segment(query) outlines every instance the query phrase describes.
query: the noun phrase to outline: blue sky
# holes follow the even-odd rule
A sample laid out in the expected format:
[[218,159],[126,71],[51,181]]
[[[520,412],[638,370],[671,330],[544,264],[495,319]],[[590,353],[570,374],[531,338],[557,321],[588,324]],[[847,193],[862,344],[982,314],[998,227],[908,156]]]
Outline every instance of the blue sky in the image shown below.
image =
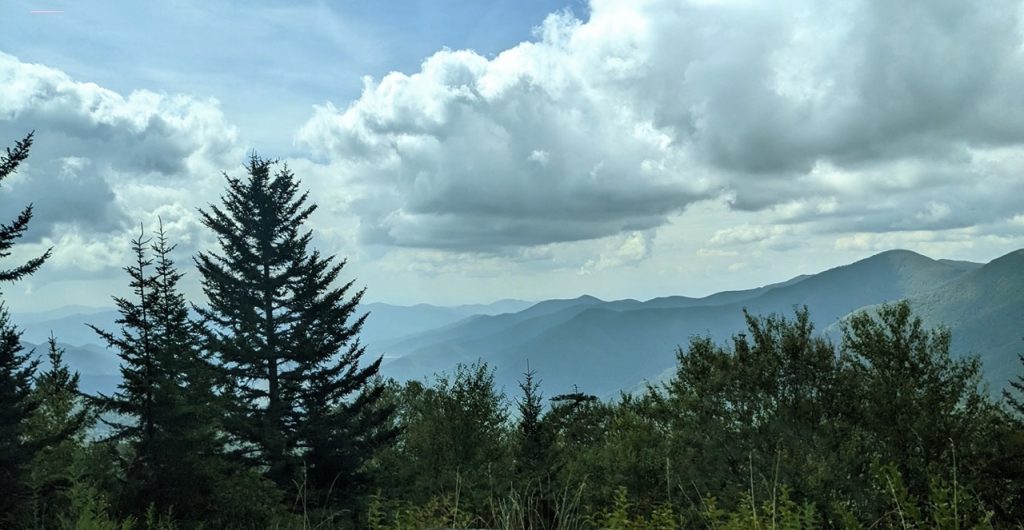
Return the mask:
[[[14,311],[31,311],[67,304],[101,305],[127,288],[120,268],[139,226],[163,218],[188,273],[191,254],[214,244],[195,210],[219,199],[224,171],[237,175],[250,150],[289,163],[322,207],[311,220],[320,249],[349,258],[348,273],[368,288],[367,301],[448,304],[593,295],[610,298],[694,295],[761,285],[833,267],[891,248],[907,248],[933,257],[986,261],[1024,246],[1024,36],[1021,1],[994,0],[982,11],[961,0],[936,0],[760,3],[747,0],[680,0],[317,2],[16,0],[0,4],[0,146],[37,131],[30,161],[3,186],[0,219],[32,201],[38,214],[16,258],[54,247],[54,257],[39,274],[4,293]],[[199,298],[195,274],[188,275],[187,289]]]
[[[450,0],[298,2],[167,1],[139,2],[123,0],[20,0],[0,6],[7,20],[2,50],[24,61],[42,63],[123,94],[141,89],[218,99],[226,115],[242,128],[244,139],[280,157],[296,153],[289,134],[281,128],[296,128],[308,118],[310,106],[330,101],[345,102],[359,97],[362,76],[380,77],[392,71],[414,72],[429,55],[443,48],[472,49],[488,57],[528,39],[548,14],[564,9],[585,16],[586,5],[578,1],[531,0],[488,2]],[[61,14],[32,14],[39,10],[59,10]]]

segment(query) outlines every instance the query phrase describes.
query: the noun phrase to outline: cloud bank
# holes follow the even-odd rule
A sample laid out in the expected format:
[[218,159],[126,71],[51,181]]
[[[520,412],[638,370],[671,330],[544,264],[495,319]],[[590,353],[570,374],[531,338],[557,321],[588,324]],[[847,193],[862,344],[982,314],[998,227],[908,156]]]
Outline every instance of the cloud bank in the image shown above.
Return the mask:
[[470,51],[443,50],[426,59],[418,72],[365,80],[362,96],[345,107],[322,105],[296,135],[317,157],[344,165],[345,182],[359,197],[351,203],[361,222],[362,243],[468,251],[485,251],[618,236],[665,226],[671,216],[704,199],[726,197],[734,210],[764,212],[772,223],[807,224],[817,233],[943,230],[999,222],[1022,211],[1005,190],[1022,184],[1016,152],[1024,136],[1023,60],[1019,2],[999,0],[983,9],[959,1],[931,0],[900,2],[789,2],[785,8],[743,1],[703,2],[594,0],[586,22],[564,13],[548,16],[534,39],[489,59]]
[[142,221],[152,230],[156,214],[162,214],[171,234],[188,244],[194,225],[192,212],[179,206],[213,194],[221,168],[236,166],[243,152],[237,145],[237,131],[227,123],[216,102],[143,90],[125,96],[95,84],[74,80],[65,73],[46,66],[24,62],[0,52],[0,137],[7,146],[34,129],[36,139],[29,158],[5,184],[0,218],[7,219],[26,204],[33,203],[36,213],[23,243],[41,246],[55,245],[54,266],[90,270],[121,266],[130,235],[137,233]]
[[[158,214],[181,247],[179,261],[210,242],[194,210],[216,200],[223,190],[222,170],[238,176],[247,149],[285,157],[320,206],[314,220],[318,247],[350,258],[354,274],[390,302],[466,303],[512,296],[537,299],[589,292],[608,297],[660,296],[673,291],[697,294],[779,281],[797,272],[813,272],[897,246],[931,255],[986,260],[1024,245],[1024,148],[1024,36],[1021,1],[994,0],[981,9],[957,0],[819,2],[803,0],[771,5],[744,0],[592,0],[583,17],[564,12],[549,14],[530,39],[497,54],[443,48],[404,72],[364,78],[361,95],[352,99],[344,44],[325,50],[322,39],[292,41],[287,49],[333,63],[316,72],[279,54],[261,58],[269,75],[281,77],[270,92],[257,90],[225,106],[202,91],[217,86],[263,86],[247,46],[217,48],[218,75],[230,83],[202,83],[211,62],[181,60],[155,78],[169,84],[118,91],[0,52],[0,147],[36,130],[37,143],[27,164],[0,189],[0,220],[32,201],[38,214],[21,250],[28,256],[54,245],[55,257],[34,281],[35,300],[61,297],[66,292],[111,294],[140,221],[151,227]],[[338,97],[309,110],[304,123],[296,102],[314,101],[310,80],[319,88],[336,82]],[[245,142],[254,136],[296,141],[285,155]],[[140,68],[113,60],[109,70]],[[165,92],[191,87],[192,95]]]

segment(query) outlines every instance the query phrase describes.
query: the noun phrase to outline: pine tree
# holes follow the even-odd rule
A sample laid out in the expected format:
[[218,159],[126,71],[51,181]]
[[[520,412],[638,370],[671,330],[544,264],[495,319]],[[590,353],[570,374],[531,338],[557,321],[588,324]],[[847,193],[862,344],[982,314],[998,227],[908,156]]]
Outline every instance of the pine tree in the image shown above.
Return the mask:
[[296,483],[303,484],[306,501],[346,500],[362,481],[358,470],[376,449],[395,435],[384,426],[390,410],[380,405],[381,389],[371,383],[382,359],[361,364],[365,351],[357,337],[366,316],[352,319],[364,290],[350,294],[353,282],[334,286],[345,263],[310,249],[312,233],[301,229],[317,206],[308,204],[308,192],[299,194],[299,183],[286,166],[272,174],[273,162],[252,155],[247,166],[248,179],[225,176],[228,188],[220,206],[212,205],[202,213],[203,223],[217,234],[221,253],[200,253],[196,259],[209,305],[200,311],[209,324],[208,347],[217,354],[227,380],[232,382],[228,427],[234,436],[239,455],[266,470],[266,476],[288,490]]
[[33,516],[36,526],[48,528],[55,527],[59,517],[71,504],[69,492],[74,483],[76,462],[85,440],[86,431],[94,420],[94,415],[84,402],[79,391],[79,373],[71,371],[63,359],[64,350],[58,346],[52,334],[48,341],[48,368],[37,376],[32,394],[37,408],[29,420],[26,434],[41,450],[35,455],[28,480],[32,494]]
[[[7,309],[0,300],[0,528],[16,520],[25,500],[25,474],[38,447],[28,442],[24,436],[26,423],[37,407],[31,397],[31,385],[38,361],[32,360],[30,352],[24,353],[20,340],[21,334],[11,323]],[[0,225],[0,259],[10,257],[15,241],[24,234],[32,217],[32,205],[23,209],[12,223]],[[27,159],[33,136],[31,132],[22,140],[17,142],[14,149],[6,148],[6,155],[0,157],[0,182],[15,172],[20,163]],[[0,268],[0,285],[21,279],[37,271],[50,255],[50,249],[43,254],[9,269]]]
[[528,369],[524,374],[524,380],[519,383],[523,396],[516,402],[519,415],[517,429],[516,470],[521,479],[528,481],[535,481],[543,479],[543,475],[549,470],[550,453],[553,443],[553,434],[548,425],[542,421],[543,404],[541,395],[539,391],[539,383],[535,381],[536,371]]
[[157,429],[159,421],[160,374],[163,370],[154,345],[155,279],[147,272],[152,263],[146,252],[150,240],[144,238],[144,231],[140,231],[140,235],[131,241],[134,263],[123,268],[129,274],[133,298],[113,297],[121,315],[115,322],[121,326],[119,334],[89,325],[120,357],[122,381],[113,395],[97,395],[92,401],[103,411],[116,414],[117,419],[103,420],[111,429],[110,440],[128,444],[133,450],[126,463],[123,505],[136,511],[144,510],[150,503],[162,508],[166,503],[160,496],[161,491],[158,453],[160,446]]
[[[15,241],[21,237],[27,229],[33,214],[33,208],[31,204],[24,208],[10,225],[0,225],[0,258],[9,257]],[[27,159],[33,140],[33,133],[29,133],[23,140],[17,142],[14,149],[7,148],[5,156],[0,156],[0,182],[15,172],[20,164]],[[51,254],[52,249],[47,251],[42,255],[31,259],[19,266],[9,269],[0,269],[0,284],[19,280],[36,272]]]
[[126,443],[132,450],[125,466],[126,483],[121,501],[123,510],[140,515],[152,506],[160,514],[173,513],[176,519],[187,524],[251,517],[252,509],[232,501],[230,508],[220,501],[237,493],[233,483],[252,485],[252,500],[262,504],[273,504],[245,472],[226,458],[221,423],[223,399],[217,394],[218,373],[201,346],[202,326],[190,318],[188,302],[177,286],[184,274],[177,270],[171,255],[175,247],[168,240],[161,222],[154,239],[145,239],[143,234],[132,241],[134,263],[125,268],[131,280],[134,299],[114,298],[122,315],[117,322],[123,326],[118,335],[93,327],[121,357],[123,382],[113,396],[99,396],[96,400],[104,410],[115,413],[128,421],[109,422],[113,432],[111,438]]
[[0,527],[12,522],[26,501],[25,475],[35,454],[35,448],[25,440],[25,426],[37,407],[31,397],[31,382],[39,361],[30,358],[30,353],[24,353],[20,341],[21,334],[10,322],[7,309],[0,306]]
[[516,402],[519,415],[515,449],[515,474],[518,482],[517,486],[531,505],[527,517],[528,528],[548,528],[554,524],[554,507],[552,499],[550,484],[554,474],[554,432],[550,425],[542,418],[543,406],[542,396],[539,391],[539,382],[535,381],[536,371],[528,368],[519,384],[523,396]]
[[218,498],[228,481],[240,471],[226,459],[221,426],[222,407],[221,398],[215,391],[218,386],[217,373],[201,346],[202,326],[190,318],[188,303],[177,284],[185,274],[177,270],[171,255],[177,246],[169,243],[161,220],[151,248],[154,264],[152,280],[152,345],[158,373],[156,428],[159,442],[156,457],[164,495],[165,509],[171,509],[178,520],[190,522],[215,521],[217,512],[224,512],[224,505],[218,505]]

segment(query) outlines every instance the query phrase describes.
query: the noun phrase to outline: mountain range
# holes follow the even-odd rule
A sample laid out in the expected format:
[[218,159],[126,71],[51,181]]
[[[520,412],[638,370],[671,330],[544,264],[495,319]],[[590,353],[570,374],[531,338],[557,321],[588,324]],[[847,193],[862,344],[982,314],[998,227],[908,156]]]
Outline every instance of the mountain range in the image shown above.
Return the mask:
[[[906,250],[892,250],[836,268],[753,289],[723,292],[700,298],[670,296],[641,301],[631,299],[607,301],[590,296],[533,303],[520,300],[503,300],[492,304],[449,307],[427,305],[403,306],[375,303],[360,305],[360,312],[370,312],[360,337],[371,356],[384,355],[383,374],[400,380],[417,379],[481,359],[494,368],[497,383],[509,394],[516,392],[518,382],[527,369],[536,371],[544,395],[550,396],[576,389],[606,398],[664,376],[674,366],[676,350],[696,335],[707,335],[720,342],[745,329],[743,309],[753,314],[792,314],[794,307],[807,305],[816,328],[838,342],[840,322],[854,312],[905,298],[928,326],[944,325],[951,329],[953,355],[979,354],[987,381],[994,392],[1023,370],[1016,357],[1024,348],[1024,250],[1015,251],[985,264],[950,260],[937,260]],[[13,315],[13,321],[25,330],[23,340],[28,344],[42,344],[52,331],[66,349],[69,364],[82,373],[83,389],[109,390],[116,381],[116,357],[97,345],[95,335],[83,322],[114,330],[115,313],[112,309],[71,307],[45,313]]]
[[1024,349],[1024,250],[1016,251],[986,264],[934,259],[909,251],[894,249],[851,264],[755,289],[719,293],[702,298],[674,296],[645,301],[629,300],[604,301],[588,296],[567,300],[547,300],[515,314],[473,317],[451,325],[380,345],[395,358],[383,367],[383,373],[401,380],[420,377],[481,358],[496,368],[496,380],[510,392],[527,369],[536,370],[546,396],[577,389],[606,397],[659,376],[674,366],[677,347],[686,345],[693,335],[707,335],[720,342],[745,329],[743,308],[754,314],[779,313],[790,316],[795,306],[807,306],[817,329],[838,340],[838,322],[855,311],[906,298],[928,326],[944,325],[952,329],[954,355],[977,354],[982,358],[986,378],[993,389],[1000,389],[1022,369],[1015,355]]

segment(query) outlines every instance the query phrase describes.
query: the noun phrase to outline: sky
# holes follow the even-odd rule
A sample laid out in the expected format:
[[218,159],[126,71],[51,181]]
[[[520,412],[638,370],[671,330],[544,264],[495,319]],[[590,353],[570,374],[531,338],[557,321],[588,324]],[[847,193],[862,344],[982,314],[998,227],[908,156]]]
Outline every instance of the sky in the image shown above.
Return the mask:
[[126,292],[129,240],[161,219],[177,250],[190,298],[203,300],[190,256],[217,247],[198,211],[220,201],[225,173],[240,177],[249,152],[280,160],[294,171],[319,207],[310,222],[318,249],[348,260],[343,276],[367,288],[364,301],[449,304],[594,295],[606,299],[691,295],[754,287],[845,264],[885,250],[903,247],[933,257],[985,262],[1024,246],[1024,5],[1015,1],[910,0],[902,1],[598,0],[243,2],[220,0],[7,0],[0,4],[0,146],[9,146],[33,129],[36,139],[28,161],[0,186],[0,222],[7,222],[28,202],[36,208],[31,227],[4,266],[53,248],[53,256],[32,279],[3,287],[4,302],[16,313],[76,304],[103,306]]

